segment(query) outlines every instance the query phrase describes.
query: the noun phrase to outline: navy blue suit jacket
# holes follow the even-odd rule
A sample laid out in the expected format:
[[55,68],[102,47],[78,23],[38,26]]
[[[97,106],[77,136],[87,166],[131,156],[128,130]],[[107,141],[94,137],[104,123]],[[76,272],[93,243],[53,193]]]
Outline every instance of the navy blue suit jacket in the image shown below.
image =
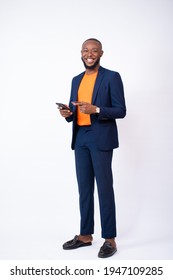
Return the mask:
[[[99,149],[104,151],[113,149],[119,147],[118,138],[118,133],[117,128],[116,119],[120,118],[124,118],[126,114],[126,108],[125,104],[123,84],[120,76],[118,72],[112,71],[104,68],[100,66],[98,72],[94,88],[92,99],[92,104],[97,106],[101,109],[99,114],[91,114],[91,122],[95,137],[96,144]],[[73,120],[73,127],[72,144],[71,146],[74,150],[77,128],[77,117],[76,106],[72,105],[71,101],[77,101],[78,93],[78,89],[81,81],[85,73],[84,72],[73,78],[72,83],[71,91],[71,95],[69,105],[73,112],[73,115],[65,119],[69,122]]]

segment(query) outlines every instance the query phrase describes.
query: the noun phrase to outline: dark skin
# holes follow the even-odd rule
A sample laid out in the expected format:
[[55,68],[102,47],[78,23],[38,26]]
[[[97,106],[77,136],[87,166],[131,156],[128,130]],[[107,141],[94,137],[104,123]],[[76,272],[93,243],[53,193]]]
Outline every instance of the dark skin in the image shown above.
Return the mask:
[[[102,48],[100,44],[97,42],[93,40],[88,40],[84,42],[82,46],[81,55],[82,59],[87,66],[91,67],[103,54]],[[79,106],[80,111],[85,114],[95,114],[96,112],[96,106],[86,102],[74,102],[73,105]],[[99,67],[100,67],[100,63],[99,63],[92,69],[86,68],[86,74],[90,75],[98,71]],[[72,111],[71,113],[70,110],[63,110],[61,109],[59,110],[62,117],[66,118],[72,115]]]

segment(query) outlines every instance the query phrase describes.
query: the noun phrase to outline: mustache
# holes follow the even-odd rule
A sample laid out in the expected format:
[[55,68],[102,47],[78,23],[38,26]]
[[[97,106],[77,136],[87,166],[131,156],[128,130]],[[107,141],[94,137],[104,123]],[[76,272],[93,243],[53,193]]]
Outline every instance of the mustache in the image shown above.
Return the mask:
[[85,68],[88,69],[92,70],[96,68],[95,67],[99,64],[100,60],[100,58],[97,59],[94,64],[90,66],[86,65],[86,64],[83,58],[81,56],[81,59],[83,63]]

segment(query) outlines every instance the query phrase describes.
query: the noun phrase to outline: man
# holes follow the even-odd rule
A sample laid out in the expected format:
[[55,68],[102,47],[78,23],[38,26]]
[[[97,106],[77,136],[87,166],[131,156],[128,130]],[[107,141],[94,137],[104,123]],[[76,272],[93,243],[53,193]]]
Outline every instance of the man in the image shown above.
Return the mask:
[[74,249],[92,245],[92,235],[94,231],[94,180],[96,179],[99,201],[101,222],[102,236],[105,240],[103,246],[99,249],[98,257],[104,258],[112,256],[117,250],[115,241],[116,233],[116,216],[114,195],[113,186],[113,179],[111,166],[112,162],[113,149],[118,147],[118,139],[117,128],[115,119],[124,118],[126,114],[123,86],[119,73],[108,70],[100,66],[100,59],[103,54],[102,45],[99,40],[92,38],[87,40],[82,44],[81,57],[84,64],[86,71],[73,78],[69,106],[67,109],[60,108],[60,114],[69,122],[73,121],[73,125],[72,148],[75,152],[75,156],[76,172],[78,184],[80,209],[81,220],[80,225],[80,234],[75,236],[73,239],[63,244],[63,249]]

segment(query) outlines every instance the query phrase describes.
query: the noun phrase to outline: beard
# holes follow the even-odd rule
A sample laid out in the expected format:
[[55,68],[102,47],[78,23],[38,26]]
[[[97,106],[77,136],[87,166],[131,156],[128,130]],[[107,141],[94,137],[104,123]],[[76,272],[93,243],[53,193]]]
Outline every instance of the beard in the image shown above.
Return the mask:
[[81,58],[82,60],[85,68],[87,69],[94,70],[99,63],[100,62],[100,58],[96,60],[94,64],[90,66],[86,65],[86,64],[82,57]]

